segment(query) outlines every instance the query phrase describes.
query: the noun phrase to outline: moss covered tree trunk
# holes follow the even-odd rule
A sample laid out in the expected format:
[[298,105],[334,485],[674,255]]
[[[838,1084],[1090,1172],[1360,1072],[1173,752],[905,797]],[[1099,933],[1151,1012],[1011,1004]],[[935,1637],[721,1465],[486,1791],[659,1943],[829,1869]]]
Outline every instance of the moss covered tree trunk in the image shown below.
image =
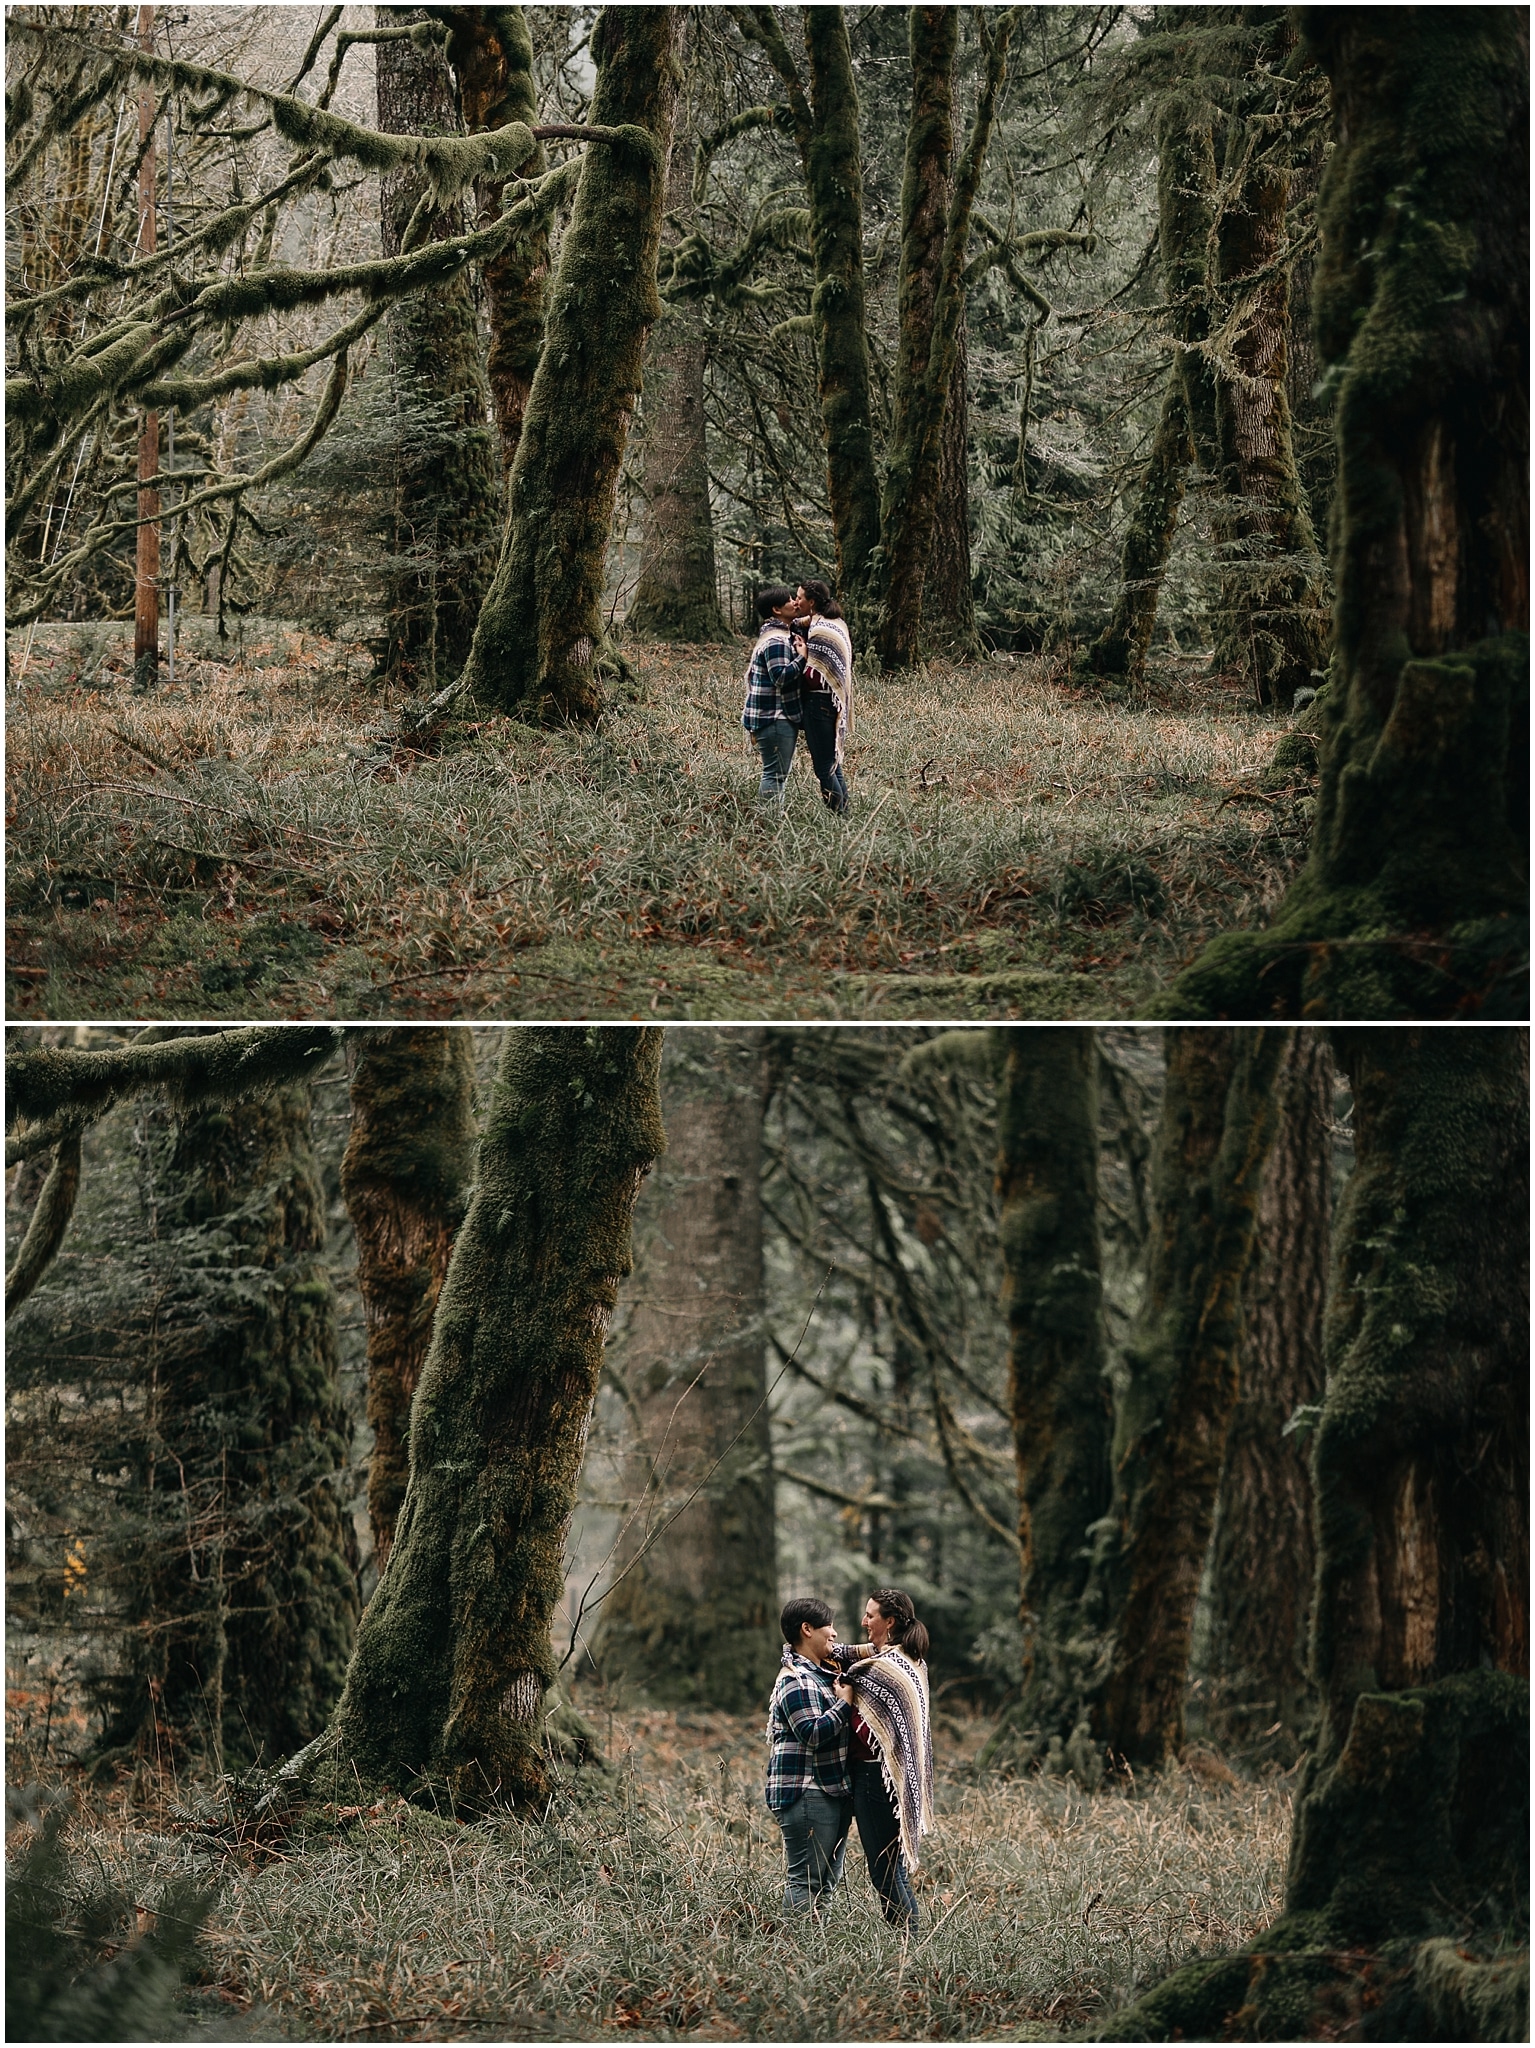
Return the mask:
[[[486,370],[501,436],[503,463],[508,475],[513,464],[542,343],[550,258],[548,230],[541,225],[485,263],[483,272],[490,336]],[[476,133],[520,122],[531,128],[538,123],[538,107],[532,43],[523,7],[452,7],[448,55],[458,86],[461,112],[468,132]],[[482,219],[499,212],[504,186],[487,180],[476,189]],[[532,179],[547,169],[545,153],[540,143],[515,171],[517,178]]]
[[910,12],[914,102],[908,133],[902,208],[903,237],[895,416],[881,509],[882,593],[878,647],[886,669],[910,667],[918,657],[924,586],[934,533],[944,417],[958,353],[965,303],[964,267],[970,224],[1003,80],[1014,17],[1004,11],[984,34],[985,72],[972,127],[961,160],[950,176],[953,147],[952,96],[958,17],[949,8],[915,8]]
[[[435,685],[439,670],[453,674],[463,665],[490,579],[500,534],[503,490],[489,418],[489,395],[470,280],[463,271],[401,304],[389,315],[388,340],[398,430],[392,558],[387,597],[390,669]],[[377,114],[380,131],[405,135],[457,135],[461,129],[442,44],[401,37],[376,45]],[[396,258],[426,182],[415,168],[381,177],[381,247],[384,258]],[[463,232],[462,208],[434,213],[418,240],[446,240]],[[375,8],[378,28],[398,28],[430,20],[425,8]]]
[[1202,1675],[1211,1689],[1213,1727],[1223,1741],[1249,1745],[1267,1738],[1265,1754],[1289,1763],[1315,1698],[1306,1669],[1315,1552],[1310,1432],[1285,1429],[1301,1408],[1319,1403],[1323,1392],[1322,1341],[1330,1242],[1334,1073],[1327,1036],[1315,1030],[1295,1032],[1276,1079],[1279,1124],[1260,1187],[1255,1240],[1244,1303],[1239,1396],[1229,1427],[1210,1562],[1211,1602],[1208,1657]]
[[367,1328],[367,1414],[374,1438],[367,1480],[376,1569],[387,1566],[407,1479],[410,1406],[429,1345],[435,1310],[472,1177],[477,1132],[473,1115],[473,1049],[464,1030],[395,1028],[370,1034],[357,1055],[350,1086],[351,1123],[340,1181],[357,1240],[357,1274]]
[[608,7],[599,16],[591,37],[597,76],[590,121],[624,131],[615,141],[589,144],[549,303],[545,343],[530,393],[510,482],[510,510],[501,559],[485,603],[465,673],[467,688],[483,705],[546,723],[591,722],[602,713],[602,592],[608,540],[622,457],[639,391],[645,338],[660,309],[655,279],[675,93],[678,10],[667,7]]
[[968,479],[968,352],[966,326],[961,319],[942,430],[935,507],[935,522],[924,588],[924,645],[932,651],[958,660],[976,654],[981,646],[976,622],[971,554]]
[[1242,1299],[1264,1167],[1277,1119],[1274,1082],[1287,1042],[1284,1033],[1179,1031],[1169,1038],[1166,1090],[1153,1165],[1154,1218],[1144,1305],[1127,1355],[1128,1379],[1118,1403],[1114,1432],[1115,1522],[1105,1569],[1112,1651],[1093,1717],[1095,1735],[1133,1763],[1157,1764],[1180,1749],[1194,1605],[1213,1522],[1226,1436],[1237,1401]]
[[[639,579],[627,623],[633,631],[661,639],[691,643],[726,639],[729,631],[719,606],[704,410],[706,353],[704,310],[698,301],[680,300],[667,305],[652,335],[646,371],[644,410],[646,429],[644,488],[647,510]],[[671,235],[681,241],[693,228],[695,213],[692,197],[693,132],[684,124],[672,149],[666,204]]]
[[1184,495],[1192,455],[1184,377],[1176,364],[1168,377],[1143,479],[1122,547],[1119,590],[1110,620],[1088,651],[1085,664],[1092,673],[1137,684],[1144,678],[1145,663],[1155,626],[1160,590]]
[[638,1511],[617,1557],[618,1581],[604,1606],[595,1654],[605,1676],[623,1679],[666,1705],[696,1704],[737,1713],[758,1710],[778,1667],[774,1494],[766,1390],[760,1174],[766,1072],[761,1032],[736,1030],[671,1034],[661,1083],[668,1156],[641,1199],[636,1218],[637,1280],[619,1366],[637,1434],[629,1493]]
[[999,1128],[998,1186],[1009,1334],[1009,1391],[1018,1473],[1024,1690],[1016,1719],[1032,1728],[1070,1732],[1088,1681],[1081,1659],[1091,1636],[1089,1585],[1093,1528],[1110,1509],[1112,1412],[1103,1338],[1097,1206],[1098,1152],[1097,1052],[1090,1030],[1009,1029]]
[[1265,932],[1220,937],[1173,988],[1180,1014],[1366,1017],[1526,1014],[1528,668],[1527,477],[1528,425],[1528,16],[1502,8],[1305,10],[1302,32],[1332,80],[1338,135],[1321,190],[1322,252],[1316,276],[1317,342],[1335,393],[1339,467],[1333,530],[1336,653],[1327,697],[1320,794],[1310,859]]
[[1525,2039],[1528,2017],[1527,1932],[1529,1792],[1528,1599],[1528,1038],[1524,1030],[1448,1031],[1416,1028],[1338,1032],[1336,1053],[1354,1088],[1357,1156],[1339,1215],[1326,1328],[1328,1387],[1316,1444],[1318,1567],[1312,1666],[1323,1704],[1319,1739],[1299,1789],[1283,1916],[1239,1953],[1182,1969],[1111,2024],[1110,2038],[1311,2039],[1349,2029],[1371,2039]]
[[[1228,358],[1218,382],[1218,422],[1221,490],[1232,511],[1224,523],[1233,649],[1260,705],[1292,706],[1297,688],[1315,686],[1325,663],[1329,633],[1322,567],[1305,491],[1296,466],[1286,383],[1290,323],[1287,212],[1291,183],[1288,139],[1283,132],[1261,144],[1235,129],[1230,149],[1243,151],[1240,165],[1230,168],[1217,228],[1216,273],[1226,319],[1234,324]],[[1294,32],[1279,20],[1262,36],[1262,59],[1278,69],[1292,54]]]
[[311,1139],[309,1087],[289,1084],[260,1101],[201,1109],[182,1118],[171,1162],[172,1196],[160,1211],[161,1228],[186,1233],[185,1287],[158,1318],[146,1367],[143,1485],[150,1504],[135,1604],[139,1684],[107,1740],[140,1740],[148,1757],[169,1760],[185,1747],[218,1763],[278,1757],[317,1735],[340,1694],[358,1610],[352,1548],[342,1509],[341,1481],[349,1429],[338,1386],[334,1300],[324,1264],[324,1201]]
[[658,1095],[659,1031],[633,1028],[526,1027],[509,1033],[481,1143],[476,1191],[455,1243],[411,1417],[410,1476],[389,1564],[363,1618],[345,1690],[324,1745],[305,1764],[406,1790],[426,1780],[462,1803],[542,1800],[551,1788],[543,1706],[558,1666],[550,1630],[564,1587],[564,1550],[601,1364],[605,1330],[631,1262],[631,1218],[641,1180],[663,1145]]

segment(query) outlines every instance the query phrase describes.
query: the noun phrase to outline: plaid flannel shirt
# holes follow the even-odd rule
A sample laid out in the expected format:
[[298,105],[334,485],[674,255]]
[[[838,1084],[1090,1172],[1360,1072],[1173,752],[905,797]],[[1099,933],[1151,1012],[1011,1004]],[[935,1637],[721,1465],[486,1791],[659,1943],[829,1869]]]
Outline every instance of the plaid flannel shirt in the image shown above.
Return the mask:
[[[765,1796],[769,1810],[781,1813],[812,1787],[832,1797],[851,1797],[852,1788],[849,1759],[853,1709],[836,1697],[833,1688],[838,1672],[827,1670],[784,1645],[782,1667],[772,1692],[768,1726],[769,1752]],[[830,1653],[839,1665],[857,1654],[839,1644]]]
[[756,736],[778,717],[799,725],[802,719],[800,689],[804,674],[803,659],[795,654],[788,629],[770,620],[759,635],[747,670],[742,724],[747,733]]

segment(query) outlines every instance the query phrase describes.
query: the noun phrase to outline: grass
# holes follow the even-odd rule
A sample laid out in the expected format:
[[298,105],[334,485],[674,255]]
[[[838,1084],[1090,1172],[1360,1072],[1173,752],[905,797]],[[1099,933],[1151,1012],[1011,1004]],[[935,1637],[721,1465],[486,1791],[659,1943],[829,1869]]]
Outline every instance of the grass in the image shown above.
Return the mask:
[[379,744],[392,708],[368,687],[361,650],[278,626],[248,636],[236,659],[185,649],[174,690],[130,693],[126,628],[48,628],[12,637],[9,668],[10,1012],[14,1017],[365,1016],[1098,1016],[1154,1011],[1158,991],[1213,932],[1260,918],[1277,899],[1304,844],[1301,810],[1258,789],[1278,728],[1194,664],[1159,677],[1154,703],[1130,707],[1066,685],[1044,659],[1001,660],[861,682],[848,819],[825,813],[805,759],[797,761],[783,817],[759,815],[754,762],[738,724],[743,646],[637,649],[639,688],[600,734],[544,733],[495,717],[461,729],[431,758]]
[[1214,1758],[1134,1788],[1082,1795],[1070,1781],[975,1779],[963,1758],[982,1732],[976,1722],[940,1722],[939,1820],[919,1877],[921,1933],[907,1943],[880,1920],[854,1837],[848,1877],[823,1923],[785,1919],[778,1833],[761,1801],[761,1719],[635,1713],[616,1716],[609,1732],[616,1781],[600,1800],[566,1803],[545,1826],[509,1821],[462,1827],[388,1800],[265,1853],[244,1849],[218,1856],[119,1795],[78,1824],[91,1857],[138,1898],[175,1876],[220,1874],[202,1985],[184,1996],[190,2021],[223,2014],[245,2037],[341,2040],[588,2039],[623,2031],[659,2039],[1058,2039],[1092,2031],[1112,2009],[1186,1959],[1235,1947],[1279,1913],[1291,1804],[1282,1782],[1240,1783]]

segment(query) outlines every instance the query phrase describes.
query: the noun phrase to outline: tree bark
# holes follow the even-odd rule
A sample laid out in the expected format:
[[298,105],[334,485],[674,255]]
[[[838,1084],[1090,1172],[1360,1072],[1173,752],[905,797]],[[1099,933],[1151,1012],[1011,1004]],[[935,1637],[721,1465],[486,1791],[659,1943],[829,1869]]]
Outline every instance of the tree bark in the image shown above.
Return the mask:
[[766,1059],[760,1031],[672,1034],[663,1068],[662,1101],[668,1140],[667,1159],[641,1198],[636,1217],[638,1279],[619,1364],[637,1430],[630,1495],[634,1517],[593,1650],[604,1675],[624,1679],[665,1705],[696,1704],[738,1713],[759,1709],[777,1669],[774,1495],[766,1384],[760,1178]]
[[[1223,301],[1240,300],[1239,324],[1230,344],[1231,367],[1217,382],[1222,494],[1233,508],[1225,538],[1232,555],[1227,578],[1240,661],[1260,705],[1292,706],[1297,688],[1314,687],[1325,664],[1329,634],[1321,562],[1294,451],[1286,383],[1290,318],[1287,213],[1291,182],[1287,137],[1283,133],[1250,153],[1234,188],[1224,195],[1217,231],[1217,278]],[[1294,34],[1285,25],[1265,36],[1267,60],[1278,65],[1289,56]],[[1233,147],[1247,149],[1247,137],[1236,130]]]
[[1511,1965],[1527,1908],[1529,1803],[1528,1584],[1528,1034],[1521,1030],[1449,1031],[1415,1028],[1337,1032],[1335,1051],[1354,1088],[1357,1160],[1339,1212],[1326,1330],[1327,1391],[1316,1446],[1318,1571],[1312,1660],[1323,1708],[1319,1740],[1299,1788],[1283,1916],[1239,1953],[1183,1968],[1109,2026],[1109,2039],[1314,2039],[1346,2031],[1385,2040],[1520,2039],[1527,2032],[1528,1972]]
[[1129,1377],[1116,1414],[1113,1449],[1116,1526],[1105,1559],[1112,1651],[1093,1717],[1095,1735],[1133,1763],[1156,1764],[1180,1749],[1194,1603],[1212,1527],[1226,1436],[1237,1397],[1242,1290],[1254,1239],[1260,1185],[1277,1118],[1273,1084],[1286,1044],[1282,1033],[1185,1031],[1170,1036],[1166,1090],[1153,1167],[1155,1217],[1144,1306],[1127,1357]]
[[1091,673],[1139,684],[1143,680],[1146,658],[1155,627],[1160,590],[1176,527],[1193,453],[1183,375],[1176,364],[1169,375],[1139,495],[1123,544],[1119,591],[1111,618],[1087,653],[1086,664]]
[[544,1736],[544,1699],[557,1674],[551,1631],[564,1586],[564,1550],[600,1370],[604,1333],[631,1260],[631,1217],[642,1178],[664,1145],[658,1098],[659,1031],[530,1026],[510,1033],[480,1150],[477,1189],[455,1244],[412,1414],[409,1484],[389,1565],[364,1616],[343,1696],[325,1740],[303,1765],[402,1789],[439,1784],[459,1806],[545,1800],[553,1782]]
[[[644,489],[647,511],[639,581],[626,623],[634,631],[660,639],[689,643],[725,640],[730,633],[719,606],[704,411],[706,351],[704,312],[698,301],[678,300],[666,306],[652,336],[646,374],[644,412],[646,427]],[[693,132],[685,123],[673,146],[665,207],[675,240],[683,240],[693,227],[695,214],[692,198]]]
[[[388,326],[398,429],[393,557],[387,596],[390,670],[435,685],[439,667],[456,673],[465,659],[489,582],[499,535],[502,487],[489,424],[489,400],[473,296],[463,271],[394,308]],[[442,46],[401,38],[376,45],[377,125],[385,133],[451,136],[461,131]],[[381,176],[381,254],[394,259],[426,184],[418,169]],[[463,232],[462,208],[456,205],[432,216],[419,240],[445,240]],[[374,10],[381,29],[431,20],[428,9],[381,7]]]
[[369,1468],[368,1499],[376,1568],[381,1574],[388,1562],[408,1474],[409,1416],[455,1234],[463,1218],[478,1135],[473,1115],[474,1067],[469,1035],[463,1030],[398,1028],[373,1033],[357,1055],[350,1089],[351,1125],[341,1169],[342,1192],[357,1238],[359,1284],[367,1329],[367,1415],[374,1439]]
[[1090,1578],[1093,1527],[1110,1509],[1112,1409],[1105,1369],[1097,1211],[1098,1123],[1096,1048],[1088,1029],[1007,1030],[1007,1059],[999,1124],[998,1186],[1009,1332],[1009,1391],[1018,1473],[1024,1687],[1018,1718],[1031,1728],[1071,1733],[1088,1681],[1081,1657],[1092,1626],[1083,1604]]
[[[490,331],[486,372],[500,430],[504,471],[510,476],[542,344],[550,258],[548,229],[542,226],[511,244],[482,267]],[[519,122],[535,127],[539,115],[531,39],[523,7],[468,6],[451,8],[448,59],[457,81],[464,126],[473,134]],[[504,185],[484,180],[477,189],[479,215],[486,223],[499,214]],[[519,179],[538,178],[548,166],[540,143],[514,172]]]
[[968,483],[968,352],[966,327],[962,318],[957,332],[955,357],[943,422],[935,503],[935,522],[924,590],[924,642],[931,651],[957,660],[977,654],[981,646],[976,622],[971,555]]
[[1210,1655],[1202,1676],[1212,1688],[1212,1720],[1221,1740],[1246,1746],[1270,1735],[1264,1754],[1277,1756],[1271,1732],[1277,1722],[1288,1761],[1316,1699],[1307,1672],[1308,1631],[1315,1557],[1310,1433],[1285,1430],[1299,1409],[1322,1401],[1322,1334],[1330,1240],[1333,1073],[1330,1046],[1320,1031],[1294,1033],[1277,1078],[1278,1127],[1259,1193],[1255,1242],[1244,1303],[1239,1398],[1229,1428],[1211,1554]]
[[342,1688],[358,1607],[351,1547],[337,1487],[350,1431],[338,1386],[334,1301],[324,1266],[324,1201],[310,1134],[310,1090],[284,1086],[262,1101],[201,1109],[182,1119],[172,1162],[176,1193],[162,1213],[168,1227],[189,1232],[185,1288],[157,1316],[146,1377],[144,1471],[151,1513],[138,1562],[132,1616],[141,1631],[133,1664],[139,1681],[106,1739],[111,1744],[153,1737],[162,1754],[202,1749],[215,1764],[277,1756],[310,1740],[323,1726]]
[[[886,670],[910,667],[917,658],[926,570],[932,547],[945,406],[954,371],[965,304],[964,264],[971,219],[1005,71],[1012,17],[1000,16],[986,44],[986,70],[970,134],[951,183],[948,173],[952,149],[952,78],[956,33],[952,9],[913,9],[911,39],[914,93],[903,197],[903,254],[896,414],[881,510],[883,600],[879,630],[879,655]],[[942,237],[935,262],[936,211],[946,192]]]
[[655,279],[676,84],[675,51],[680,11],[669,7],[607,7],[591,33],[597,76],[590,122],[627,131],[619,142],[588,145],[571,220],[562,244],[546,339],[531,390],[510,483],[510,512],[501,560],[483,610],[465,672],[466,687],[484,705],[546,723],[595,722],[604,706],[598,657],[605,639],[601,603],[608,540],[622,457],[639,388],[645,336],[660,311]]
[[[1528,423],[1527,18],[1513,10],[1320,9],[1305,12],[1302,32],[1333,83],[1338,139],[1324,178],[1322,255],[1316,278],[1318,344],[1336,395],[1339,471],[1333,530],[1336,653],[1326,700],[1321,783],[1310,859],[1266,931],[1218,938],[1173,988],[1179,1014],[1368,1017],[1526,1014],[1528,667],[1527,476]],[[1409,210],[1397,195],[1422,194]]]

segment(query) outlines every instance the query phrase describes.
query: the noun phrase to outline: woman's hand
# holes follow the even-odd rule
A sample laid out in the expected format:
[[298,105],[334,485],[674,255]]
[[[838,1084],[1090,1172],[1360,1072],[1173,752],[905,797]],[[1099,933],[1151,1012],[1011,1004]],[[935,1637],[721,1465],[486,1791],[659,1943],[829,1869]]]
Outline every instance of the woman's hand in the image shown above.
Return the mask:
[[838,1679],[834,1685],[834,1690],[838,1698],[850,1706],[855,1704],[855,1697],[852,1685],[844,1679]]

